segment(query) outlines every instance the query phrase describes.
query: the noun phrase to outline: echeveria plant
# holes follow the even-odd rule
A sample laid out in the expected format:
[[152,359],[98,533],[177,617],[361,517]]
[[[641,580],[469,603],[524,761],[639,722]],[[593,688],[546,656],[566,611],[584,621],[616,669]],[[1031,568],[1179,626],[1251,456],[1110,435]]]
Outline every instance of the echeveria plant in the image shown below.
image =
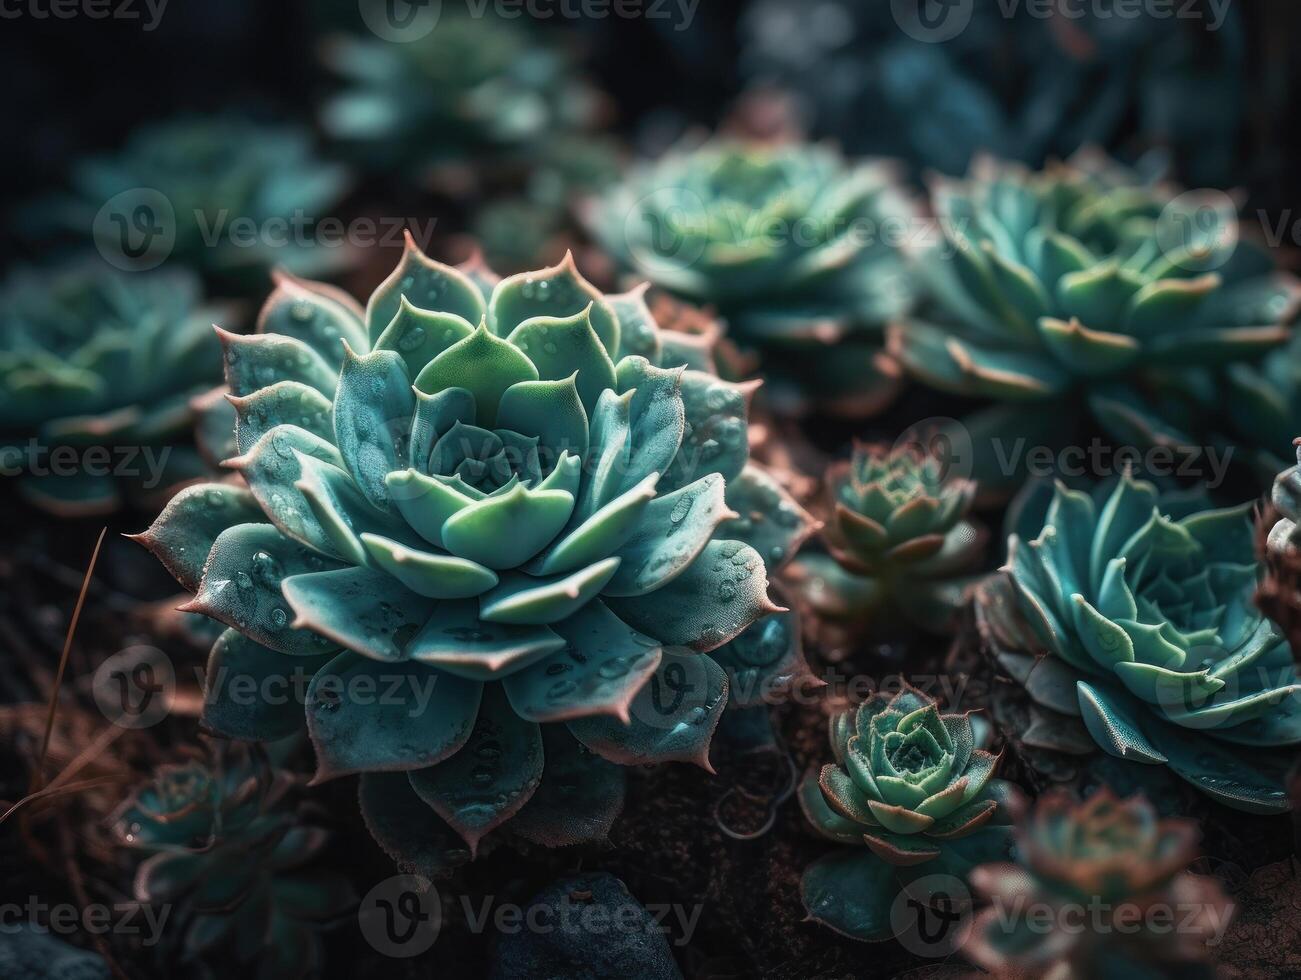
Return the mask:
[[345,876],[309,866],[328,841],[326,831],[303,822],[285,796],[294,787],[294,776],[274,767],[261,751],[230,746],[214,751],[212,760],[164,765],[123,803],[112,819],[119,843],[139,859],[133,887],[135,901],[171,909],[161,948],[169,965],[184,964],[206,976],[228,976],[237,969],[251,969],[257,978],[313,976],[323,966],[320,936],[356,899]]
[[985,531],[967,519],[977,488],[972,481],[946,473],[946,464],[934,454],[910,443],[893,448],[858,444],[849,461],[836,464],[827,473],[829,515],[824,534],[832,554],[802,556],[797,570],[802,593],[819,613],[838,619],[865,621],[884,608],[893,608],[921,627],[943,631],[949,625],[972,579],[965,575],[978,560],[986,538]]
[[609,252],[640,275],[693,302],[707,304],[725,319],[732,339],[763,351],[777,393],[853,415],[877,410],[896,393],[899,371],[881,357],[882,327],[909,307],[911,288],[899,242],[905,240],[914,212],[889,167],[879,164],[850,167],[831,147],[796,144],[771,146],[721,140],[677,151],[637,170],[588,209],[589,225]]
[[1165,767],[1200,791],[1232,807],[1255,812],[1281,812],[1290,808],[1282,782],[1294,746],[1301,742],[1301,685],[1288,646],[1276,626],[1255,607],[1253,599],[1261,569],[1255,554],[1249,504],[1172,519],[1162,512],[1155,486],[1125,476],[1102,502],[1058,485],[1041,533],[1028,543],[1013,535],[1006,569],[1019,616],[1046,657],[1036,662],[1029,652],[1001,651],[1000,663],[1022,682],[1031,698],[1054,711],[1081,720],[1097,747],[1119,758],[1144,765]]
[[[602,836],[620,810],[625,765],[679,759],[706,762],[709,738],[728,697],[725,671],[707,655],[777,608],[768,598],[766,562],[779,564],[807,532],[805,517],[774,482],[747,464],[746,387],[680,365],[692,338],[662,336],[642,300],[642,291],[604,297],[579,275],[572,262],[496,281],[481,264],[464,271],[431,261],[410,244],[399,266],[362,307],[331,287],[284,278],[263,309],[255,336],[222,335],[239,454],[230,463],[247,487],[211,483],[179,494],[142,539],[196,597],[186,608],[229,624],[209,662],[208,725],[236,737],[273,738],[303,725],[297,703],[240,697],[223,678],[308,676],[305,719],[318,753],[318,779],[363,772],[362,807],[375,836],[406,864],[445,820],[474,848],[485,833],[509,821],[514,833],[559,844]],[[393,692],[376,702],[354,696],[361,687]]]
[[352,180],[345,168],[316,158],[310,133],[292,125],[265,123],[234,115],[180,117],[136,129],[119,151],[82,160],[72,172],[73,198],[52,202],[46,210],[79,234],[93,230],[99,250],[126,268],[152,268],[166,259],[182,262],[203,273],[244,284],[252,276],[260,280],[273,265],[306,275],[322,273],[348,262],[351,252],[346,245],[315,234],[316,227],[346,192]]
[[[1221,937],[1233,908],[1215,880],[1185,871],[1196,855],[1197,832],[1192,822],[1178,819],[1159,820],[1152,806],[1140,796],[1120,801],[1105,787],[1080,804],[1061,791],[1043,797],[1017,832],[1017,863],[982,866],[971,872],[972,885],[992,904],[977,917],[962,951],[995,977],[1094,977],[1217,976],[1209,961],[1213,942]],[[1147,912],[1171,909],[1178,920],[1173,929]]]
[[169,492],[177,482],[200,475],[203,466],[185,445],[193,418],[189,400],[213,384],[219,369],[219,348],[210,328],[218,310],[204,307],[198,278],[181,270],[127,275],[87,261],[46,271],[16,270],[0,288],[0,448],[7,473],[21,471],[20,490],[35,504],[65,515],[100,513],[117,508],[125,495]]
[[929,875],[945,874],[963,877],[972,866],[1010,856],[1012,811],[1018,804],[1019,791],[1010,783],[993,777],[999,758],[977,746],[979,740],[969,714],[942,714],[935,700],[910,687],[891,697],[879,694],[855,709],[832,716],[829,734],[835,761],[805,776],[798,793],[806,818],[821,835],[846,846],[818,860],[805,871],[801,887],[803,903],[812,918],[851,938],[874,941],[891,938],[890,909],[896,895],[910,882]]
[[[376,170],[405,168],[420,174],[440,164],[469,165],[473,160],[535,164],[552,151],[547,144],[588,126],[598,106],[595,94],[579,77],[573,61],[560,46],[551,46],[516,18],[475,15],[444,9],[430,32],[400,44],[368,35],[339,34],[328,38],[322,50],[325,63],[344,80],[346,86],[327,101],[320,116],[324,130]],[[363,0],[363,7],[382,10],[380,0]]]
[[890,350],[918,379],[943,390],[1034,407],[1008,422],[1009,434],[1035,423],[1041,437],[1056,445],[1069,437],[1076,402],[1085,401],[1098,421],[1116,438],[1144,444],[1191,445],[1196,440],[1184,429],[1194,423],[1181,410],[1166,418],[1173,402],[1168,389],[1191,384],[1183,369],[1251,360],[1284,341],[1292,287],[1264,252],[1236,238],[1236,218],[1218,197],[1184,194],[1142,182],[1130,172],[1092,155],[1036,172],[986,159],[977,163],[966,181],[937,180],[931,197],[942,238],[917,263],[928,294],[922,312],[891,327]]

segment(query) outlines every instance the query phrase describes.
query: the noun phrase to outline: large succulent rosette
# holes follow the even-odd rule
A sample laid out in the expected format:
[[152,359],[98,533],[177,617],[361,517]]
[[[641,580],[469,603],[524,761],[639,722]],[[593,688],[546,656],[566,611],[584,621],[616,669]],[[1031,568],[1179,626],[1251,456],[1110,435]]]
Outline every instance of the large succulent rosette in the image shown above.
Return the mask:
[[169,971],[183,964],[205,976],[227,976],[231,970],[252,968],[257,978],[313,976],[323,966],[320,934],[356,901],[345,877],[309,866],[328,841],[326,832],[301,820],[286,795],[294,787],[294,777],[270,764],[261,752],[229,747],[215,752],[212,760],[165,765],[125,800],[111,819],[119,843],[139,859],[133,886],[134,900],[168,911],[167,927],[158,951]]
[[[1182,976],[1213,977],[1208,940],[1219,940],[1233,907],[1214,880],[1185,872],[1196,855],[1197,830],[1191,820],[1159,820],[1153,807],[1139,795],[1122,801],[1104,787],[1079,804],[1061,791],[1042,797],[1017,833],[1017,864],[992,864],[974,869],[970,881],[990,904],[978,916],[962,952],[996,977]],[[1164,924],[1174,916],[1176,929]]]
[[202,289],[195,275],[179,270],[142,274],[124,274],[87,261],[46,271],[18,270],[0,288],[0,451],[4,477],[17,478],[23,495],[36,505],[69,516],[115,510],[126,497],[168,493],[177,483],[200,475],[204,467],[186,444],[193,419],[189,400],[210,386],[217,376],[219,349],[210,327],[218,309],[202,306]]
[[824,534],[830,549],[830,555],[805,554],[793,570],[802,594],[820,614],[849,621],[869,619],[884,607],[893,608],[923,628],[944,630],[951,622],[972,579],[966,574],[979,559],[987,534],[967,518],[977,489],[973,482],[946,472],[944,460],[914,443],[891,448],[857,444],[850,460],[833,466],[827,474],[828,520]]
[[912,291],[900,246],[914,222],[914,210],[886,164],[851,167],[831,147],[796,144],[770,146],[721,140],[679,150],[637,170],[587,210],[588,223],[601,243],[628,268],[684,298],[711,306],[726,320],[731,338],[763,352],[777,395],[793,406],[811,402],[848,414],[865,414],[881,408],[898,390],[899,370],[881,356],[881,340],[884,324],[908,309]]
[[985,594],[986,616],[1019,618],[1030,630],[1023,643],[1030,651],[997,650],[1000,664],[1023,685],[1031,698],[1061,720],[1062,750],[1086,749],[1065,736],[1081,724],[1096,747],[1122,760],[1166,769],[1219,802],[1250,812],[1275,813],[1290,808],[1282,785],[1293,746],[1301,742],[1301,685],[1286,640],[1252,602],[1261,568],[1255,557],[1249,506],[1200,511],[1176,520],[1163,514],[1154,486],[1125,476],[1102,502],[1059,485],[1040,535],[1029,543],[1013,535],[1006,572],[1015,599],[995,590]]
[[1010,783],[993,777],[999,758],[981,748],[970,714],[942,714],[933,698],[907,687],[892,698],[879,694],[855,709],[832,717],[829,736],[836,761],[806,775],[798,793],[806,818],[822,836],[847,846],[819,859],[804,872],[801,889],[804,905],[812,918],[852,938],[875,941],[891,938],[890,908],[900,890],[922,877],[941,874],[963,877],[972,866],[1010,856],[1013,811],[1019,806],[1019,791]]
[[[579,276],[572,263],[495,281],[481,265],[462,270],[431,262],[410,243],[400,265],[361,308],[338,290],[284,277],[262,311],[257,335],[223,335],[239,455],[229,462],[245,482],[194,487],[177,496],[142,539],[196,597],[186,608],[229,624],[210,659],[207,724],[231,736],[267,739],[302,727],[303,707],[293,698],[239,697],[235,678],[306,679],[306,723],[318,752],[318,779],[362,772],[362,808],[376,837],[405,865],[440,871],[446,820],[474,848],[485,833],[504,823],[530,840],[565,843],[604,835],[622,805],[623,765],[679,759],[706,762],[710,736],[727,701],[726,671],[708,655],[778,608],[768,599],[766,563],[779,564],[808,532],[806,517],[773,480],[747,465],[746,387],[682,366],[693,339],[660,334],[638,291],[604,297]],[[759,636],[737,655],[762,653],[776,670],[795,654],[794,645]]]
[[1112,437],[1136,445],[1196,445],[1196,368],[1220,367],[1257,358],[1284,341],[1293,287],[1263,250],[1239,239],[1230,199],[1214,192],[1182,194],[1148,183],[1100,157],[1082,155],[1037,173],[983,159],[965,181],[936,180],[931,197],[941,239],[917,264],[929,296],[921,313],[891,327],[890,350],[914,376],[937,388],[1014,404],[971,423],[973,436],[1002,436],[1010,446],[1017,435],[1033,433],[1032,443],[1064,444],[1081,400]]

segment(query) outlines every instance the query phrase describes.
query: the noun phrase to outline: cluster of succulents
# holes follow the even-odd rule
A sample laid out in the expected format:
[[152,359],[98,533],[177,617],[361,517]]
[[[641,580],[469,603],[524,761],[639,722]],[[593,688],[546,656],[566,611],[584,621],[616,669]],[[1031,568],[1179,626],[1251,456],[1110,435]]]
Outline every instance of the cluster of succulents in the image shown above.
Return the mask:
[[895,897],[912,881],[937,873],[963,878],[973,867],[1011,857],[1013,815],[1019,807],[1019,790],[1011,783],[994,777],[999,758],[984,749],[971,715],[942,713],[934,698],[908,687],[891,698],[879,693],[854,709],[835,714],[830,721],[830,739],[835,761],[805,776],[798,794],[806,818],[822,836],[843,845],[810,866],[804,874],[800,891],[810,917],[856,940],[879,941],[893,936],[890,914]]
[[822,616],[851,621],[871,620],[882,611],[895,610],[923,629],[947,631],[976,577],[968,574],[980,558],[987,534],[968,518],[976,492],[975,482],[946,472],[950,463],[917,442],[891,447],[856,445],[851,460],[834,465],[827,473],[828,519],[824,532],[831,554],[805,554],[798,563],[799,582],[804,599]]
[[137,862],[133,887],[135,901],[168,910],[160,951],[167,963],[182,964],[204,976],[228,976],[237,969],[252,969],[257,977],[306,977],[322,966],[321,934],[356,902],[347,877],[312,864],[330,839],[324,830],[303,821],[288,797],[296,778],[274,765],[262,751],[233,744],[211,750],[210,757],[161,766],[123,802],[111,820],[117,840]]
[[[1250,361],[1284,342],[1295,289],[1263,251],[1238,238],[1235,215],[1224,196],[1184,194],[1139,180],[1134,174],[1092,153],[1038,172],[981,158],[966,181],[937,180],[931,199],[942,236],[918,262],[927,297],[919,312],[890,328],[890,351],[913,376],[938,389],[992,399],[1012,406],[1006,432],[995,426],[992,438],[1012,443],[1018,427],[1037,424],[1047,445],[1066,444],[1081,401],[1114,439],[1140,446],[1197,446],[1193,427],[1199,392],[1195,369]],[[981,477],[993,467],[990,450],[977,444]],[[1012,482],[1019,475],[1005,467],[983,483]]]
[[1253,603],[1261,568],[1255,553],[1249,505],[1196,512],[1175,520],[1163,513],[1155,486],[1125,476],[1103,500],[1058,486],[1039,536],[1028,542],[1012,536],[1004,587],[984,594],[985,616],[1013,620],[1022,626],[1021,643],[996,651],[998,662],[1056,722],[1039,735],[1064,753],[1096,748],[1133,764],[1163,768],[1225,805],[1251,812],[1274,813],[1290,809],[1284,783],[1290,759],[1301,739],[1301,686],[1289,647],[1276,626]]
[[[426,842],[392,839],[392,813],[414,803],[456,830],[470,847],[500,825],[527,839],[563,843],[603,836],[622,804],[625,765],[680,759],[708,764],[709,738],[728,699],[727,673],[709,655],[779,608],[767,596],[768,566],[780,564],[806,530],[804,516],[778,485],[747,466],[747,388],[684,366],[700,353],[694,338],[659,331],[639,291],[604,297],[581,277],[571,262],[497,281],[481,264],[466,271],[430,261],[410,242],[398,267],[362,307],[334,288],[284,278],[263,308],[254,336],[222,335],[239,455],[228,462],[245,484],[200,484],[177,495],[142,539],[195,597],[185,608],[229,625],[212,650],[208,676],[315,674],[306,694],[305,722],[318,754],[318,779],[363,772],[361,803],[372,832],[399,857]],[[238,701],[216,693],[204,716],[212,729],[234,737],[276,738],[303,727],[303,706]],[[402,692],[381,704],[361,703],[350,694],[357,684],[396,679]],[[752,644],[770,653],[774,638],[759,636]],[[661,685],[681,696],[659,700]]]
[[773,398],[801,407],[807,402],[844,415],[868,414],[886,405],[898,391],[899,370],[881,356],[883,326],[909,308],[912,290],[901,246],[914,219],[914,208],[886,164],[851,166],[831,147],[796,144],[767,145],[722,139],[680,148],[637,170],[586,209],[588,222],[600,242],[620,263],[685,299],[707,305],[725,319],[731,339],[762,351]]
[[[797,8],[777,0],[753,0],[743,20],[742,69],[752,89],[790,93],[798,120],[815,135],[837,138],[852,152],[904,158],[918,168],[958,175],[982,150],[1035,165],[1092,144],[1129,157],[1155,150],[1171,158],[1196,182],[1229,185],[1239,180],[1240,142],[1245,125],[1240,74],[1247,56],[1241,12],[1233,7],[1191,18],[1167,18],[1154,8],[1133,8],[1121,15],[1109,4],[1081,5],[1047,18],[1030,7],[1007,8],[989,0],[926,10],[910,4],[861,4],[846,0],[821,0]],[[1143,140],[1131,138],[1129,120],[1143,120]]]
[[[384,172],[402,168],[422,178],[441,165],[464,165],[473,160],[534,165],[530,155],[552,153],[565,134],[573,135],[586,129],[600,106],[595,94],[578,76],[573,62],[559,46],[547,46],[522,20],[450,8],[435,12],[435,24],[402,42],[345,32],[329,37],[321,50],[324,61],[346,84],[324,104],[320,119],[327,134],[353,150],[367,166]],[[365,0],[362,8],[383,8],[382,2]]]
[[195,277],[179,269],[128,275],[88,261],[44,270],[26,269],[13,272],[0,288],[0,437],[6,476],[18,478],[20,490],[34,504],[64,515],[100,513],[116,508],[125,497],[168,494],[177,484],[201,475],[202,467],[189,444],[193,418],[189,400],[209,387],[219,372],[219,349],[210,327],[217,310],[202,305],[202,287]]
[[1161,819],[1142,796],[1121,800],[1104,788],[1079,804],[1061,792],[1043,796],[1017,832],[1017,863],[986,865],[972,872],[971,881],[989,904],[976,919],[962,952],[995,977],[1055,976],[1086,977],[1218,976],[1209,958],[1234,909],[1215,880],[1185,870],[1196,856],[1197,830],[1191,820]]

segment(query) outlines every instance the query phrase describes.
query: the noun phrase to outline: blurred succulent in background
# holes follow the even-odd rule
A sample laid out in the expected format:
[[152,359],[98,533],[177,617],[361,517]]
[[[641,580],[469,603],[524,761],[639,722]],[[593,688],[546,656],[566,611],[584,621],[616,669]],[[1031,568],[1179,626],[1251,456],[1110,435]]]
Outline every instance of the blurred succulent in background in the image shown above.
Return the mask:
[[980,558],[988,534],[967,518],[977,489],[972,481],[951,474],[945,461],[916,442],[893,447],[857,444],[849,461],[836,464],[827,472],[828,522],[824,534],[831,554],[803,554],[793,572],[800,593],[819,614],[838,620],[866,623],[884,610],[896,611],[921,628],[942,632],[949,630],[970,586],[980,577],[968,574]]
[[[344,33],[329,37],[321,49],[324,62],[345,82],[345,87],[325,102],[320,119],[326,132],[349,148],[369,168],[382,172],[401,168],[423,177],[442,165],[533,165],[543,147],[588,127],[600,107],[596,94],[579,77],[572,58],[525,25],[527,21],[444,9],[430,32],[403,43]],[[379,7],[383,4],[367,0],[365,6]]]
[[1234,908],[1214,879],[1185,871],[1196,856],[1197,829],[1190,820],[1161,819],[1141,795],[1122,801],[1104,787],[1079,804],[1062,791],[1043,796],[1017,833],[1017,864],[986,865],[971,871],[971,883],[992,905],[978,915],[962,951],[995,977],[1213,977],[1219,975],[1210,961],[1211,948],[1221,937]]
[[[223,672],[307,676],[306,723],[318,752],[318,779],[362,772],[361,804],[369,827],[401,864],[435,874],[465,854],[434,846],[452,826],[471,847],[503,823],[525,838],[555,845],[602,837],[622,807],[625,765],[674,760],[706,761],[710,737],[728,698],[725,670],[707,655],[777,608],[767,595],[767,563],[779,564],[808,532],[805,516],[771,480],[747,464],[747,394],[750,389],[680,365],[702,355],[698,338],[658,330],[640,291],[604,297],[582,278],[571,261],[498,281],[482,264],[459,270],[429,260],[408,240],[407,254],[363,309],[338,289],[284,277],[262,310],[257,335],[222,335],[240,456],[230,461],[249,489],[213,484],[184,490],[141,538],[195,597],[186,608],[229,624],[210,656],[207,724],[228,736],[267,739],[302,728],[301,705],[238,702],[218,689]],[[350,696],[359,683],[395,693],[376,705]]]
[[593,234],[620,263],[691,302],[707,304],[725,319],[731,339],[762,351],[774,401],[794,410],[813,404],[841,414],[858,415],[880,410],[897,392],[900,371],[881,356],[883,325],[909,308],[911,288],[898,242],[906,239],[915,213],[888,166],[879,163],[850,168],[836,151],[825,146],[750,144],[721,139],[681,149],[633,172],[627,180],[585,209]]
[[121,805],[113,819],[116,836],[140,861],[135,875],[134,900],[143,904],[172,908],[158,951],[170,976],[184,969],[198,969],[201,976],[229,976],[238,969],[251,969],[258,978],[315,976],[323,965],[320,935],[356,901],[345,876],[309,866],[328,841],[326,831],[303,821],[287,797],[296,780],[269,762],[263,750],[226,742],[213,750],[211,760],[165,765]]
[[274,265],[305,275],[329,272],[350,262],[353,253],[346,243],[336,244],[314,234],[314,227],[345,194],[352,180],[345,168],[315,158],[310,132],[295,126],[259,122],[235,115],[180,117],[134,129],[119,152],[82,159],[72,171],[72,195],[53,196],[28,210],[28,221],[38,233],[62,229],[93,236],[99,252],[120,267],[144,271],[170,259],[237,287],[259,286]]
[[1084,145],[1098,145],[1131,159],[1153,148],[1165,152],[1182,175],[1197,183],[1229,186],[1243,179],[1244,84],[1248,53],[1240,9],[1197,7],[1200,17],[1168,18],[1146,8],[1115,15],[1106,4],[1078,8],[1069,16],[1043,16],[1028,7],[1011,10],[993,0],[956,5],[933,23],[899,21],[912,4],[866,4],[845,0],[819,0],[796,7],[778,0],[753,0],[741,22],[740,71],[753,90],[776,89],[793,95],[802,124],[815,136],[836,138],[849,152],[902,158],[920,171],[931,168],[954,175],[964,172],[975,155],[983,150],[1038,166],[1051,157],[1066,157]]
[[998,663],[1054,721],[1034,733],[1035,744],[1078,755],[1093,745],[1122,760],[1167,770],[1224,805],[1251,812],[1276,813],[1290,809],[1282,784],[1295,745],[1301,742],[1301,685],[1286,642],[1252,602],[1261,569],[1255,558],[1249,506],[1201,511],[1175,520],[1162,512],[1155,486],[1125,476],[1102,502],[1059,485],[1040,533],[1033,541],[1011,538],[1006,578],[980,592],[981,614]]
[[[1190,383],[1180,370],[1252,360],[1283,342],[1294,285],[1276,272],[1267,253],[1238,239],[1236,209],[1229,197],[1211,191],[1182,194],[1140,182],[1135,175],[1092,153],[1036,173],[987,159],[979,160],[967,181],[937,180],[931,197],[943,239],[918,262],[929,300],[920,314],[890,328],[890,350],[916,377],[942,390],[1012,403],[1011,428],[1042,424],[1048,444],[1061,445],[1069,436],[1075,404],[1083,400],[1113,438],[1138,445],[1191,446],[1193,419],[1159,413],[1173,401],[1167,389]],[[976,466],[982,484],[1014,479],[1013,473],[986,474],[992,460]],[[985,432],[987,423],[972,422],[973,432]],[[1145,387],[1154,388],[1161,397],[1147,398]],[[1000,433],[1012,445],[1017,431]]]
[[189,399],[210,386],[220,367],[220,349],[210,329],[218,309],[203,306],[198,278],[181,269],[128,275],[89,261],[43,270],[24,269],[12,272],[0,288],[0,447],[6,475],[19,478],[22,494],[36,505],[69,516],[113,511],[126,496],[165,495],[178,483],[202,475],[203,466],[187,444],[192,420]]
[[549,143],[540,148],[526,186],[521,194],[486,202],[476,211],[472,229],[475,240],[491,265],[509,272],[521,271],[542,257],[557,256],[579,245],[578,229],[572,214],[574,205],[584,196],[603,191],[616,181],[620,173],[620,151],[612,140],[575,136]]
[[1265,570],[1257,595],[1257,601],[1266,614],[1284,629],[1295,657],[1301,649],[1301,532],[1298,528],[1301,521],[1301,440],[1296,440],[1297,463],[1277,475],[1271,495],[1271,505],[1259,515],[1261,547]]
[[1011,821],[1019,805],[1019,791],[1009,782],[992,778],[999,759],[981,748],[970,714],[942,714],[934,699],[910,687],[891,698],[879,693],[856,709],[833,715],[829,733],[835,761],[805,775],[798,794],[806,818],[823,837],[848,846],[819,859],[804,872],[801,889],[803,904],[812,918],[852,938],[875,942],[893,937],[889,910],[899,891],[920,878],[941,873],[962,878],[975,865],[1010,857],[1012,841]]

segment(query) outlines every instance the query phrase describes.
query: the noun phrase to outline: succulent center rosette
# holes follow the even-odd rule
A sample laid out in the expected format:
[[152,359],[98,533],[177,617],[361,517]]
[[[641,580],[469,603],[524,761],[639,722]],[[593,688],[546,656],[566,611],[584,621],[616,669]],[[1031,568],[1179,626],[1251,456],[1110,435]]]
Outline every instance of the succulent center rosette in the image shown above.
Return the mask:
[[[411,245],[399,266],[362,309],[335,289],[284,278],[262,311],[256,336],[223,335],[239,455],[229,462],[248,486],[207,485],[179,495],[142,538],[196,596],[186,608],[229,624],[209,664],[208,724],[231,735],[266,738],[302,724],[296,705],[237,701],[226,675],[309,675],[305,717],[318,754],[318,778],[364,772],[362,799],[370,827],[385,844],[393,811],[415,804],[430,825],[448,821],[470,845],[509,819],[521,835],[559,843],[602,835],[619,810],[624,764],[683,759],[706,763],[709,738],[728,697],[724,669],[706,655],[778,608],[768,599],[765,560],[745,539],[778,556],[793,545],[801,521],[780,522],[785,497],[747,467],[747,389],[693,369],[656,366],[690,338],[668,340],[656,330],[639,292],[605,298],[580,277],[571,262],[497,281],[480,266],[464,271],[430,261]],[[358,684],[396,692],[374,705],[357,696]]]
[[324,830],[302,823],[287,798],[295,777],[271,765],[262,753],[234,747],[216,750],[213,760],[164,765],[121,804],[111,821],[120,843],[140,858],[132,888],[136,902],[174,909],[158,950],[168,964],[183,961],[198,965],[203,976],[228,975],[221,971],[253,963],[280,976],[306,977],[321,967],[320,934],[356,900],[345,877],[308,866],[328,841]]
[[879,694],[855,709],[832,716],[831,743],[836,761],[806,775],[798,793],[806,818],[823,837],[850,846],[819,859],[805,871],[801,887],[804,904],[811,917],[852,938],[875,941],[891,938],[890,907],[900,890],[928,875],[946,874],[961,877],[974,865],[1009,856],[1012,811],[1018,804],[1018,791],[1009,783],[992,777],[999,759],[978,746],[983,740],[969,714],[942,714],[934,700],[907,687],[893,698]]
[[[126,490],[163,492],[203,471],[196,456],[179,445],[192,422],[190,400],[213,383],[219,350],[210,330],[216,308],[203,308],[200,283],[183,270],[126,275],[89,262],[43,271],[21,270],[12,274],[0,289],[0,448],[6,473],[20,472],[22,493],[36,505],[67,514],[99,513],[115,508]],[[72,457],[72,463],[55,459],[55,452]]]
[[[1193,972],[1208,956],[1208,938],[1219,937],[1233,908],[1213,879],[1185,873],[1196,854],[1197,830],[1190,820],[1159,820],[1155,810],[1141,795],[1120,801],[1105,787],[1078,804],[1062,791],[1043,796],[1016,835],[1018,864],[994,864],[974,869],[970,881],[992,903],[976,920],[963,952],[996,976],[1060,975],[1067,976],[1134,975],[1172,975],[1157,967],[1181,964],[1181,975],[1214,976],[1214,971]],[[1182,921],[1177,929],[1166,928],[1162,919],[1145,919],[1149,908],[1162,917],[1174,912]],[[1039,908],[1038,922],[1030,921],[1030,908]]]
[[769,355],[768,369],[781,392],[857,414],[877,409],[894,395],[898,372],[880,358],[879,344],[884,323],[908,308],[912,292],[898,244],[914,212],[890,168],[875,163],[850,169],[836,151],[824,146],[752,144],[721,139],[678,151],[638,170],[589,209],[589,224],[607,249],[629,267],[679,296],[715,307],[726,320],[732,337]]
[[887,603],[922,627],[943,629],[952,619],[970,582],[965,574],[978,559],[987,536],[983,528],[967,519],[977,490],[974,482],[949,472],[949,465],[940,455],[913,442],[892,447],[857,444],[849,461],[832,465],[827,476],[829,519],[824,533],[831,555],[803,555],[795,569],[803,596],[823,615],[846,620],[866,620]]
[[1285,639],[1252,602],[1260,569],[1256,559],[1248,506],[1200,511],[1175,521],[1162,514],[1155,486],[1125,476],[1100,506],[1089,495],[1057,486],[1042,533],[1028,544],[1013,535],[1007,568],[1021,614],[1050,656],[1029,674],[1019,669],[1032,698],[1081,719],[1098,747],[1119,758],[1168,768],[1197,788],[1234,808],[1273,813],[1289,809],[1281,780],[1288,748],[1301,742],[1301,686]]

